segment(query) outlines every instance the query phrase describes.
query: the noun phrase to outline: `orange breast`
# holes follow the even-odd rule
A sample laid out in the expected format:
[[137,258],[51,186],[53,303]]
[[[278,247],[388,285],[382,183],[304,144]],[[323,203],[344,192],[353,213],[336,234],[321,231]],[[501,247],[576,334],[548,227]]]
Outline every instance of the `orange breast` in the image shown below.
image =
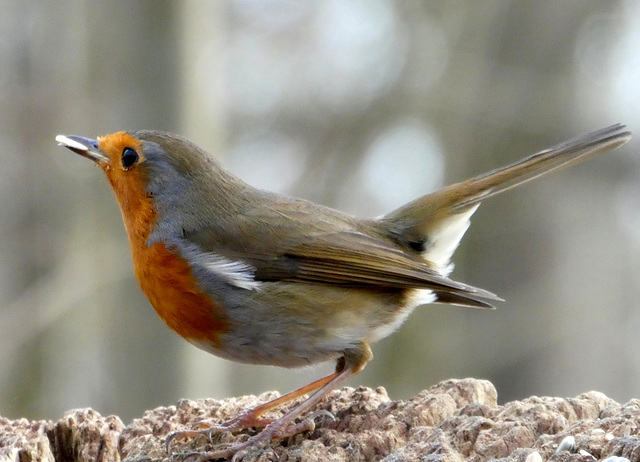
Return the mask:
[[134,265],[136,276],[142,289],[158,314],[166,323],[169,327],[185,338],[203,344],[207,344],[214,348],[220,348],[218,340],[219,335],[227,330],[228,326],[224,318],[223,309],[212,302],[209,296],[201,292],[192,274],[191,268],[185,260],[170,251],[162,243],[156,243],[151,246],[139,246],[133,251]]

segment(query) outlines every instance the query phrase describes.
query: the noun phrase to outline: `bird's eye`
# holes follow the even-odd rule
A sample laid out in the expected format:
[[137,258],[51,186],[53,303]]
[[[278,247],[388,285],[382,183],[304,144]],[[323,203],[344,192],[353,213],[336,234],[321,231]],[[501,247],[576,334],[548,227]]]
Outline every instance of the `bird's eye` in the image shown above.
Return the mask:
[[138,153],[133,149],[128,147],[123,150],[121,159],[122,167],[126,170],[134,166],[138,162],[139,158]]

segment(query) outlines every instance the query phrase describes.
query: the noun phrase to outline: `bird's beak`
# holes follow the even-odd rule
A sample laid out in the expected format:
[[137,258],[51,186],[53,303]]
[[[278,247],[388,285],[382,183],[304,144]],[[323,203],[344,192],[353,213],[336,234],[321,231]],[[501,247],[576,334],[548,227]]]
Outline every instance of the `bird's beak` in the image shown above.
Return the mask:
[[108,156],[99,149],[99,142],[96,140],[79,136],[73,136],[59,135],[55,138],[59,145],[67,148],[76,153],[93,161],[98,164],[107,163],[109,160]]

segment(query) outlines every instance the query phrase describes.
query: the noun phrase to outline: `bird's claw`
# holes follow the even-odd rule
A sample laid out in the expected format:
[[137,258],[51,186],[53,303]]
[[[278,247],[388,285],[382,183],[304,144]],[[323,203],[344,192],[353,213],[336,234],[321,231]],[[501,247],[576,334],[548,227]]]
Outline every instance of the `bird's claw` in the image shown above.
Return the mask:
[[165,448],[168,454],[170,451],[171,444],[175,439],[195,438],[200,436],[204,436],[210,439],[209,433],[209,429],[203,430],[198,431],[192,430],[173,432],[166,437],[165,444]]
[[324,417],[329,418],[332,422],[336,420],[335,416],[327,410],[320,410],[315,412],[297,424],[292,424],[281,430],[275,437],[280,439],[287,438],[291,438],[301,433],[314,431],[316,427],[316,419]]
[[310,415],[308,418],[314,421],[318,418],[321,417],[326,417],[332,422],[338,421],[334,414],[326,410],[318,410]]

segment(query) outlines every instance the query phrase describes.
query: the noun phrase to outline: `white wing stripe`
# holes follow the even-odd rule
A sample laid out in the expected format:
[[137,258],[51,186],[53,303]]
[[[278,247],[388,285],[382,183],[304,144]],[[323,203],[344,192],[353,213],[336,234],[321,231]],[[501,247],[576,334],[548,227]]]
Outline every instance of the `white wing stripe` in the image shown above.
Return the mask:
[[228,259],[220,255],[213,253],[206,253],[203,257],[203,266],[210,271],[221,277],[230,284],[243,289],[252,290],[257,290],[260,286],[260,282],[255,281],[255,269],[250,265],[242,261]]

